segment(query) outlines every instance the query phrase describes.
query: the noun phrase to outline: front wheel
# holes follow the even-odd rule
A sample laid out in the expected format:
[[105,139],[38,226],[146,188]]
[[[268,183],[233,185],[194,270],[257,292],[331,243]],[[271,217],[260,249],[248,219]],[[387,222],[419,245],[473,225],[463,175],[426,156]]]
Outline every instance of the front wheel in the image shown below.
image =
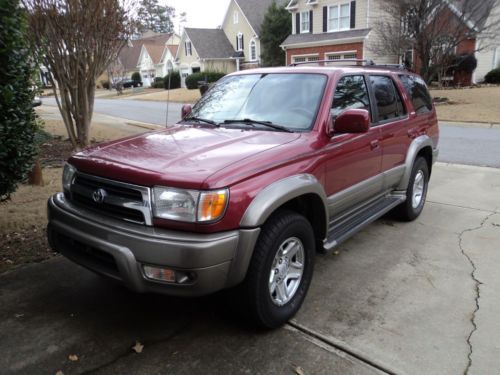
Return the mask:
[[275,328],[283,324],[293,317],[299,309],[305,297],[311,281],[314,267],[315,241],[314,232],[308,220],[303,216],[291,211],[280,211],[275,214],[264,224],[251,261],[243,287],[245,291],[246,306],[250,307],[247,311],[257,325],[267,328]]
[[414,220],[419,216],[423,209],[425,203],[429,179],[429,168],[426,160],[422,157],[419,157],[415,160],[406,193],[407,197],[406,201],[396,208],[396,213],[401,220],[408,221]]

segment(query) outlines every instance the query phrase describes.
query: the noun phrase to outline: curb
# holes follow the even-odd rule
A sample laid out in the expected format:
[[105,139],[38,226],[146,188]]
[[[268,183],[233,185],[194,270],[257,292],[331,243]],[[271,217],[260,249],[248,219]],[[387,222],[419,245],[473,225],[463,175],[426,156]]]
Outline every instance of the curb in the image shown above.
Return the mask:
[[[461,122],[445,120],[446,119],[440,119],[438,121],[440,125],[442,124],[446,126],[464,127],[467,128],[481,128],[496,129],[500,129],[500,123],[481,122],[463,121]],[[445,124],[442,123],[447,123]]]

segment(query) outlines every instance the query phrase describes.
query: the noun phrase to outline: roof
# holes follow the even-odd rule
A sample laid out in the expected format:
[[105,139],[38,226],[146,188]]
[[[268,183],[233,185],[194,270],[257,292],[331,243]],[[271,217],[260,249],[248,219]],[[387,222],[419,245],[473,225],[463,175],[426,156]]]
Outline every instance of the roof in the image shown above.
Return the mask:
[[[260,36],[261,26],[268,9],[272,4],[276,0],[234,0],[238,5],[244,14],[244,15],[257,35]],[[276,1],[277,3],[280,1]]]
[[309,33],[299,34],[292,34],[288,36],[282,44],[284,46],[291,46],[297,44],[304,44],[318,42],[322,42],[335,41],[344,39],[363,38],[367,36],[371,29],[352,29],[354,30],[349,30],[337,32],[314,34]]
[[177,45],[167,45],[167,47],[170,51],[171,55],[175,57],[177,55],[177,51],[179,46]]
[[487,20],[494,6],[500,6],[491,0],[474,2],[462,0],[452,0],[448,3],[451,7],[452,11],[457,12],[457,16],[459,17],[463,16],[463,20],[468,21],[468,26],[473,29],[480,30],[484,27]]
[[165,44],[161,45],[162,44],[152,44],[144,43],[144,46],[146,50],[151,58],[153,62],[153,64],[156,64],[160,63],[163,52],[165,50],[166,46]]
[[[165,33],[149,37],[140,39],[132,40],[131,42],[132,46],[128,45],[128,44],[124,46],[119,55],[119,59],[123,66],[127,70],[132,70],[136,69],[139,59],[142,48],[143,45],[154,46],[159,45],[164,46],[171,37],[173,35],[169,33]],[[151,55],[151,53],[147,47],[149,55]],[[161,53],[160,51],[160,58],[163,51],[163,48]]]
[[229,59],[235,52],[225,33],[222,29],[209,29],[185,28],[185,31],[198,55],[200,59],[218,59],[225,58]]

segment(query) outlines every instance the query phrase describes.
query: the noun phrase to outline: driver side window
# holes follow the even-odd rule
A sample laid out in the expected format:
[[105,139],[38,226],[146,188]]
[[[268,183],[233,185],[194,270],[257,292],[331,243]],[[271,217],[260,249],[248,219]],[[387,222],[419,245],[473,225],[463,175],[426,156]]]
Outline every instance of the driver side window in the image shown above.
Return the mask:
[[331,113],[334,118],[338,117],[343,112],[348,109],[364,109],[370,112],[370,105],[369,96],[365,79],[363,75],[353,75],[351,76],[344,76],[338,81],[334,96]]

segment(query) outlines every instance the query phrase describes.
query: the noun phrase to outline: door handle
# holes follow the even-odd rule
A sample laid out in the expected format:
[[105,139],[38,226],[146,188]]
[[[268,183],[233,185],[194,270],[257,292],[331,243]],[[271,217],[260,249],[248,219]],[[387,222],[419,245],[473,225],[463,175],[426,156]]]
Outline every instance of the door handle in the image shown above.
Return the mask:
[[379,140],[374,140],[370,142],[370,146],[371,150],[374,150],[380,147],[379,142]]

